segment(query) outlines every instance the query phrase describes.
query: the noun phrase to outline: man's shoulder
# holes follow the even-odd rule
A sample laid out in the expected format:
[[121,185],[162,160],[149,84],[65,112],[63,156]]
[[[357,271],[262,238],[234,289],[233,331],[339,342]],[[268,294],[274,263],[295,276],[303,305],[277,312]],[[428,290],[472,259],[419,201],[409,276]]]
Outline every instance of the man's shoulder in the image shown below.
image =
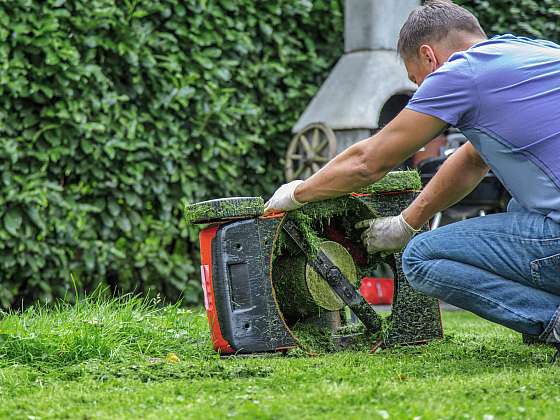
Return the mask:
[[487,49],[491,50],[494,49],[500,50],[504,47],[511,47],[526,48],[531,47],[560,49],[560,45],[548,40],[531,38],[523,36],[519,36],[507,33],[509,34],[497,35],[472,46],[467,52],[474,52]]
[[473,74],[474,79],[482,85],[488,84],[492,85],[519,81],[532,75],[537,75],[554,63],[558,63],[560,59],[560,46],[550,41],[528,38],[508,34],[495,37],[475,45],[461,54],[469,64]]
[[476,44],[467,50],[459,53],[472,62],[486,62],[488,63],[497,62],[501,59],[515,60],[522,61],[528,59],[532,59],[536,56],[541,56],[556,55],[560,54],[560,45],[548,40],[528,38],[509,34],[495,36],[485,41]]

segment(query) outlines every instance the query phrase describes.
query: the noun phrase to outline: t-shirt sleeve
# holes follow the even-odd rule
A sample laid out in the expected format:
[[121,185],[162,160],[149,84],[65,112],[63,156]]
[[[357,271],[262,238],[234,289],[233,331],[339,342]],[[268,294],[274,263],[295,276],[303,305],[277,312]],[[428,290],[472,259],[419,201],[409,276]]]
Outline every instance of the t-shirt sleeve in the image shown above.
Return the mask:
[[427,77],[418,89],[407,105],[408,109],[436,117],[458,128],[468,128],[474,126],[478,99],[473,75],[467,58],[461,54],[455,54],[452,59]]

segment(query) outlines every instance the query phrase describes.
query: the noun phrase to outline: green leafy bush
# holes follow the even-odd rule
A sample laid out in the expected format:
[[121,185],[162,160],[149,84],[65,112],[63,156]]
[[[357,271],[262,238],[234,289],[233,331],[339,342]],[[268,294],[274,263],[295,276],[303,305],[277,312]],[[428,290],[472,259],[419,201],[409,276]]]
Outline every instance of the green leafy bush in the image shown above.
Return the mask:
[[560,17],[560,1],[554,0],[455,0],[455,2],[471,10],[479,19],[483,27],[489,35],[509,33],[537,38],[543,38],[556,42],[560,42],[560,27],[557,23]]
[[[72,272],[79,290],[91,290],[103,281],[116,290],[157,291],[173,300],[183,292],[188,303],[200,299],[197,264],[196,229],[187,228],[182,219],[183,203],[236,195],[267,195],[282,179],[280,160],[289,140],[291,127],[343,51],[342,0],[311,1],[193,0],[74,0],[16,0],[0,3],[0,170],[0,307],[63,296],[71,286]],[[560,40],[558,1],[502,0],[492,1],[460,0],[473,9],[489,32],[511,32]]]
[[199,301],[199,285],[196,264],[196,232],[182,221],[183,203],[218,197],[269,193],[282,177],[278,161],[290,136],[289,130],[342,50],[342,13],[340,1],[313,2],[305,0],[282,2],[171,0],[146,1],[82,0],[16,0],[0,3],[0,265],[1,280],[0,303],[3,307],[63,296],[72,286],[72,273],[80,290],[93,290],[101,281],[124,291],[157,291],[173,300],[183,292],[187,302]]

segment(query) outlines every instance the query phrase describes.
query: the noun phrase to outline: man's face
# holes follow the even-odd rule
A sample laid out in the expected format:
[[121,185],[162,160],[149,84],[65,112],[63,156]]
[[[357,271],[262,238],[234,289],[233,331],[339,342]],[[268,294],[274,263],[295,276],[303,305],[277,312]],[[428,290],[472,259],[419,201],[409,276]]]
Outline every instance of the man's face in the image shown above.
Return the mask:
[[405,61],[405,66],[407,70],[409,79],[419,87],[425,79],[432,71],[424,66],[422,64],[415,56],[406,60]]
[[410,57],[404,60],[405,66],[407,70],[409,79],[414,83],[420,86],[428,75],[435,71],[441,66],[434,50],[431,46],[426,45],[422,45],[417,56]]

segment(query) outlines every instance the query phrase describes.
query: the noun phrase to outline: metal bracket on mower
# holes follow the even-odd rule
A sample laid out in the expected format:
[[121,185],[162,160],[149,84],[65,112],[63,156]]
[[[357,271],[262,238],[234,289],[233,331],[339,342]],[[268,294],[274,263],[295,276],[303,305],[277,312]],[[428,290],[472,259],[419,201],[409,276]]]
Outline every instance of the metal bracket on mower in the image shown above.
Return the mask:
[[283,229],[291,238],[306,256],[308,260],[308,264],[326,281],[333,290],[363,323],[366,328],[372,332],[376,332],[380,330],[381,326],[381,319],[379,316],[360,294],[357,289],[344,275],[340,270],[329,258],[324,252],[320,251],[316,255],[312,255],[303,237],[294,221],[288,220],[283,224]]

